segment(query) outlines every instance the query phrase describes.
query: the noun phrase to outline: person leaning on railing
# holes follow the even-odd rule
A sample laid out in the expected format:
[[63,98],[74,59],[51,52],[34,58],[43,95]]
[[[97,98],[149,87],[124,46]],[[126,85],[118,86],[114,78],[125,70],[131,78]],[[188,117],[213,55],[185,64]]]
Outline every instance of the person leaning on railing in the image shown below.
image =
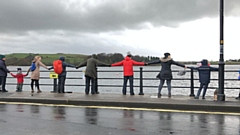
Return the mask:
[[161,91],[164,84],[165,80],[167,81],[168,95],[168,97],[171,97],[171,81],[173,77],[172,74],[171,65],[173,64],[178,66],[187,68],[188,67],[184,65],[174,61],[171,57],[170,53],[164,53],[164,57],[160,58],[159,60],[147,63],[147,65],[149,65],[161,63],[161,70],[160,72],[156,77],[160,79],[160,83],[158,89],[158,96],[160,99],[161,95]]

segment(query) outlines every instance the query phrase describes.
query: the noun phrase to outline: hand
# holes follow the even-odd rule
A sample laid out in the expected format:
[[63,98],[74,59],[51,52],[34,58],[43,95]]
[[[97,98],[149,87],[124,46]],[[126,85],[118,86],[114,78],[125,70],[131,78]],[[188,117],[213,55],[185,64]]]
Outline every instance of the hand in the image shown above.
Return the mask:
[[80,68],[76,66],[75,68],[77,69]]
[[143,64],[146,66],[149,64],[147,63]]
[[189,67],[185,66],[184,69],[185,67],[185,69]]
[[51,68],[48,68],[48,70],[51,70]]
[[110,65],[107,66],[111,67],[111,63]]

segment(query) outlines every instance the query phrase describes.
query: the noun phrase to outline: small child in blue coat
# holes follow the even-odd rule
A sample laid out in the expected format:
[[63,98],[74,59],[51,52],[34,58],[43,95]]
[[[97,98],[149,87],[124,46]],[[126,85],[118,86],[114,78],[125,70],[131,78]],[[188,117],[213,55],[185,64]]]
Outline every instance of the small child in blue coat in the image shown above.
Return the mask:
[[196,70],[199,72],[199,77],[200,87],[196,96],[195,99],[199,99],[199,98],[202,88],[204,89],[202,96],[202,99],[205,99],[205,95],[209,84],[210,83],[211,71],[217,71],[220,69],[213,67],[212,68],[209,64],[208,60],[204,59],[201,61],[201,65],[198,67],[190,67],[191,69]]

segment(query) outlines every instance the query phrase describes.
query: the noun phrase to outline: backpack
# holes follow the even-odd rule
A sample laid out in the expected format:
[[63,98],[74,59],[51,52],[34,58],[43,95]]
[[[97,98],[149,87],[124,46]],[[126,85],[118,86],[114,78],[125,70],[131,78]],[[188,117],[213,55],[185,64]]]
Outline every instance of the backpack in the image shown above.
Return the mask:
[[35,62],[32,62],[31,66],[30,67],[30,71],[34,71],[36,69],[36,65]]
[[60,60],[56,60],[53,62],[54,72],[57,74],[61,74],[63,72],[62,61]]

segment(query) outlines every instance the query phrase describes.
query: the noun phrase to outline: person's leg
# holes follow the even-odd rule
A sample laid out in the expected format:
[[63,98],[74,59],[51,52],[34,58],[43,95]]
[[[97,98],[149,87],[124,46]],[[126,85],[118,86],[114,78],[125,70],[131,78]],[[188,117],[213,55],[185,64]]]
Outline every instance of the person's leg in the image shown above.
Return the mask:
[[61,93],[61,85],[60,87],[61,83],[61,78],[62,77],[58,76],[58,86],[57,87],[58,93]]
[[199,99],[200,94],[202,89],[204,85],[205,84],[200,83],[200,86],[197,94],[195,98],[195,99]]
[[165,80],[161,79],[160,82],[158,89],[158,97],[162,96],[161,95],[161,91],[164,84]]
[[37,92],[37,93],[41,93],[42,91],[40,89],[39,84],[39,80],[35,80],[35,86],[36,86],[38,91]]
[[98,91],[97,84],[97,79],[94,79],[94,82],[95,94],[99,94],[101,92]]
[[95,89],[96,91],[95,86],[95,79],[91,77],[90,79],[91,81],[91,94],[95,94]]
[[2,90],[2,79],[0,75],[0,93]]
[[34,84],[35,80],[33,79],[31,79],[31,91],[33,94],[34,90]]
[[65,84],[66,76],[63,76],[62,79],[62,93],[65,93]]
[[208,87],[208,84],[205,84],[204,87],[203,96],[202,94],[202,99],[205,99],[205,95]]
[[171,80],[167,80],[168,93],[168,97],[171,97]]
[[85,77],[85,94],[89,94],[90,81],[90,77],[86,76]]
[[134,95],[133,82],[133,76],[129,76],[130,88],[130,95]]
[[19,92],[22,92],[23,84],[24,83],[20,83],[19,86]]
[[2,92],[8,92],[5,87],[6,83],[6,76],[2,76]]
[[128,76],[124,76],[124,80],[122,92],[123,95],[126,95],[126,90],[128,78]]
[[16,92],[19,92],[20,90],[20,83],[17,83],[16,88]]

